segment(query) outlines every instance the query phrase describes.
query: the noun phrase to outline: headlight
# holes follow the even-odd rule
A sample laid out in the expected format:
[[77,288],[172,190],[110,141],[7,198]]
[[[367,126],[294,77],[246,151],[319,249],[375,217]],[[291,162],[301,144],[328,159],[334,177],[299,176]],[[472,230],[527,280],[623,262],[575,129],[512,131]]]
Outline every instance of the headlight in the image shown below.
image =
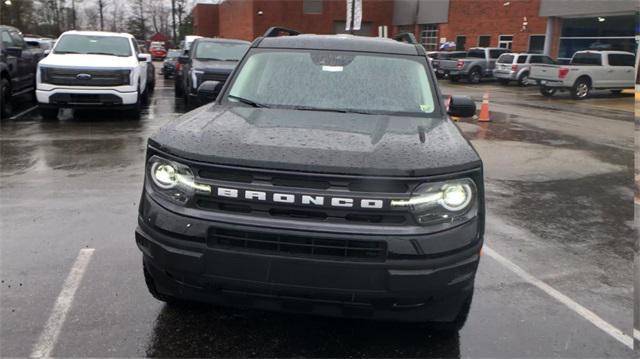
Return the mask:
[[182,204],[186,203],[196,192],[205,193],[210,193],[212,188],[208,185],[196,182],[193,173],[189,167],[185,165],[156,156],[154,156],[148,161],[149,176],[155,186],[154,191],[171,200]]
[[391,202],[392,207],[408,207],[415,217],[418,222],[423,225],[450,224],[461,223],[476,216],[478,211],[477,200],[477,190],[474,181],[468,178],[458,179],[432,183],[426,183],[417,187],[409,200],[396,200]]

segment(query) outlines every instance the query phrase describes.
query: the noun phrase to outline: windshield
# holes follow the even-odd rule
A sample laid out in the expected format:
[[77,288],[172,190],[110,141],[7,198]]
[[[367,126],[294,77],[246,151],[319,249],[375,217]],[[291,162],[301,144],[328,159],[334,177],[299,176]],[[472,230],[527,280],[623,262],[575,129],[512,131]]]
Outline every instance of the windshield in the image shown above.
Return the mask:
[[167,54],[167,58],[176,58],[180,56],[181,52],[180,50],[169,50],[169,52]]
[[270,107],[347,112],[418,115],[423,116],[434,112],[434,98],[426,69],[426,59],[422,57],[401,57],[341,52],[311,51],[286,51],[255,52],[251,55],[241,69],[229,92],[229,101],[240,102],[258,107]]
[[239,61],[251,45],[247,43],[225,43],[219,42],[207,41],[205,42],[199,42],[195,51],[195,58],[201,60],[210,60],[233,61]]
[[61,37],[55,46],[54,54],[97,54],[128,57],[131,56],[131,48],[129,40],[125,37],[111,36],[96,36],[69,34]]

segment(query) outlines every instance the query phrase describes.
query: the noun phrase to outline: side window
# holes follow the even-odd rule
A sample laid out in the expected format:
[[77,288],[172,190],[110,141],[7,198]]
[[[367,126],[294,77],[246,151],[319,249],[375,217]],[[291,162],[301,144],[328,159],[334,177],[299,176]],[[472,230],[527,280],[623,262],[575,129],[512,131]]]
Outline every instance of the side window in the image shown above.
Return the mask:
[[609,64],[610,66],[614,66],[633,67],[635,61],[634,56],[630,55],[622,54],[609,54],[608,57]]
[[1,33],[1,37],[3,45],[4,48],[13,47],[15,47],[16,46],[12,38],[7,31],[2,31]]
[[555,61],[551,58],[547,56],[543,56],[542,59],[542,63],[547,64],[555,64]]
[[492,49],[493,50],[489,50],[489,57],[492,59],[496,59],[502,54],[508,52],[504,50]]
[[518,57],[517,62],[518,64],[522,64],[526,63],[527,59],[528,56],[524,55],[522,55]]

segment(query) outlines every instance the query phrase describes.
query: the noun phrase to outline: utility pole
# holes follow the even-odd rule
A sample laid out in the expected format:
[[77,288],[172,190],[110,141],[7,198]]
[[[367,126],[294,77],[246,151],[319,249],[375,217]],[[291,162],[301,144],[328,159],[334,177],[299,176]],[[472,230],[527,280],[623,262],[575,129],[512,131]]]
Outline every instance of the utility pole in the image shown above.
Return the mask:
[[75,0],[72,0],[72,27],[75,31],[77,29],[76,26],[76,15]]
[[177,0],[171,0],[172,12],[172,29],[174,46],[178,45],[178,41],[176,29],[176,5],[175,1]]

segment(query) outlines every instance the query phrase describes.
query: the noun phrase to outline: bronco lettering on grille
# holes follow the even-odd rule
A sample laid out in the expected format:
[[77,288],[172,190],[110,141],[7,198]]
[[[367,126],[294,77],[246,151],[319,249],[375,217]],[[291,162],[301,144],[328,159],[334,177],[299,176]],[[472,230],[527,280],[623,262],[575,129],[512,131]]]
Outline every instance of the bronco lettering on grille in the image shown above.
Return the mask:
[[323,196],[317,195],[304,195],[288,193],[272,192],[249,190],[221,187],[217,187],[213,193],[219,197],[232,198],[253,201],[258,201],[291,204],[296,204],[314,206],[326,206],[342,208],[381,209],[385,207],[385,200],[379,199],[371,199]]

